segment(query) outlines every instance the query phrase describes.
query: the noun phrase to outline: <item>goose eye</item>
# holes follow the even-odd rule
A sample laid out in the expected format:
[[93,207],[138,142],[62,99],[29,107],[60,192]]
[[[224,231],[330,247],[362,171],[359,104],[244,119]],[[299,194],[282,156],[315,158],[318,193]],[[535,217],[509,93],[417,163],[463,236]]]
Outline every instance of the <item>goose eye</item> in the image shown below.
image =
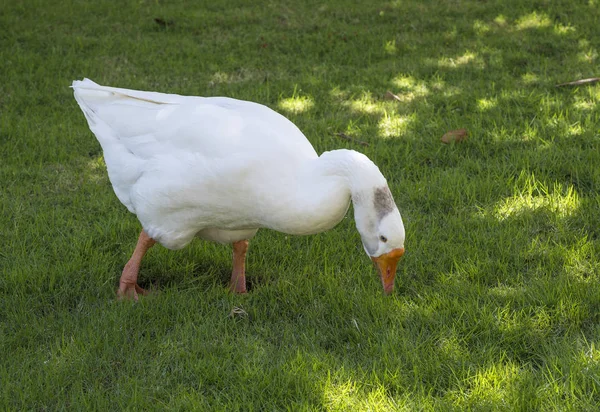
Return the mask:
[[379,237],[380,240],[385,243],[385,241],[386,243],[388,239],[384,236],[383,235]]

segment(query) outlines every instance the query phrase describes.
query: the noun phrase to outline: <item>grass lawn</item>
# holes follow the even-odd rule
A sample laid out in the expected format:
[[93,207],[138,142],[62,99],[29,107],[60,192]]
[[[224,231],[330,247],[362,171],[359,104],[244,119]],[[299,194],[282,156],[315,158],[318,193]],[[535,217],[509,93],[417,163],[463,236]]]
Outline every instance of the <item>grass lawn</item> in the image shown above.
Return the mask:
[[[27,0],[3,2],[0,20],[0,410],[325,410],[329,411],[394,410],[595,410],[600,401],[600,85],[555,88],[558,83],[600,76],[599,0],[311,1],[88,1]],[[384,172],[404,219],[407,233],[406,255],[400,262],[394,295],[384,297],[374,266],[364,253],[350,213],[334,230],[314,236],[294,237],[262,229],[252,241],[248,258],[249,295],[235,296],[225,292],[231,269],[231,248],[197,240],[180,252],[155,246],[144,259],[139,282],[158,291],[136,303],[115,301],[118,278],[134,247],[141,226],[111,191],[100,148],[69,90],[71,81],[85,76],[105,85],[183,94],[228,96],[260,102],[285,114],[300,127],[319,152],[347,147],[367,154]],[[466,127],[468,140],[446,146],[439,141],[444,132]]]

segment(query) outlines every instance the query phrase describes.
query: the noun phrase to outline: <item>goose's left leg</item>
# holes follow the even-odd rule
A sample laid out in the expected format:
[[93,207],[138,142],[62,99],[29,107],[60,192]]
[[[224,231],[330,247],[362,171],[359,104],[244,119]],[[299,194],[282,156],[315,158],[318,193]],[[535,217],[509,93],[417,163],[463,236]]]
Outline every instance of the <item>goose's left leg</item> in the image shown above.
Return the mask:
[[136,247],[130,259],[124,267],[120,281],[119,289],[117,293],[120,299],[127,298],[133,298],[136,302],[138,299],[138,294],[146,295],[148,293],[136,283],[142,259],[145,254],[156,242],[143,229],[138,239]]
[[235,293],[246,293],[245,264],[246,253],[248,248],[249,240],[241,240],[233,243],[233,269],[229,289]]

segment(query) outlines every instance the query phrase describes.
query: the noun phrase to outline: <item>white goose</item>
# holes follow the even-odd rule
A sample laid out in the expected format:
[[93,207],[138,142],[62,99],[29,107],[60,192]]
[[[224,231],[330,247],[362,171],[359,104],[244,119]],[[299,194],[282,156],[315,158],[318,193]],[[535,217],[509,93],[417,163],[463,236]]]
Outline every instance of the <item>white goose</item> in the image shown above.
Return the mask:
[[356,224],[365,250],[378,267],[385,293],[392,293],[397,263],[404,252],[405,231],[402,220],[384,177],[376,165],[364,155],[351,150],[334,150],[318,155],[301,131],[285,117],[261,104],[222,97],[192,97],[101,86],[88,79],[73,82],[74,95],[88,122],[90,128],[102,146],[110,180],[117,197],[132,213],[136,214],[143,227],[134,252],[123,271],[118,292],[121,297],[136,297],[146,292],[136,284],[141,261],[148,248],[157,242],[170,249],[183,248],[195,237],[233,245],[233,268],[230,285],[231,291],[246,293],[245,258],[249,240],[261,227],[295,235],[313,234],[333,228],[344,216],[352,199]]

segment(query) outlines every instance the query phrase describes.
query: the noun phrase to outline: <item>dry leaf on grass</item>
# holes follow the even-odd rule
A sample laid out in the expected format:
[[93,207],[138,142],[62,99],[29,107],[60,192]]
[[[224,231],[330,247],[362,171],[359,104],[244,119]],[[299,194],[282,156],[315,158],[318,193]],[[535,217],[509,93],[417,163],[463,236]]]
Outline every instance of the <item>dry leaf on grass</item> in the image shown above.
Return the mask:
[[446,144],[448,144],[452,142],[460,142],[466,140],[468,133],[466,129],[463,128],[455,130],[449,131],[442,136],[441,141]]

